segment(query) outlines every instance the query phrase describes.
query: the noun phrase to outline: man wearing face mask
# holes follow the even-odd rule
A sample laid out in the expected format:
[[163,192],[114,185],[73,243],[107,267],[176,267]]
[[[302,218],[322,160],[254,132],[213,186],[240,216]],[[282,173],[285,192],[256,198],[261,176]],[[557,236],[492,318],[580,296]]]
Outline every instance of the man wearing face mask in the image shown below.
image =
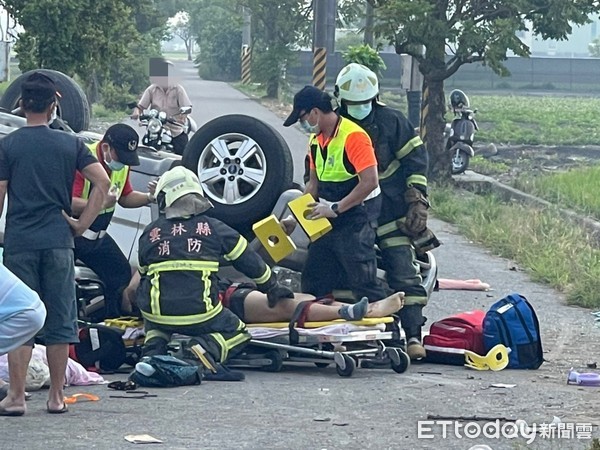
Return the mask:
[[375,149],[378,165],[379,182],[382,190],[382,203],[378,221],[377,238],[387,276],[387,281],[391,291],[405,291],[405,307],[398,313],[407,339],[407,351],[412,360],[425,358],[425,351],[421,343],[421,329],[425,321],[421,311],[429,300],[422,281],[413,243],[415,239],[419,239],[427,229],[427,186],[428,154],[420,138],[416,133],[413,126],[400,111],[388,107],[378,101],[379,89],[377,76],[364,65],[353,63],[343,68],[338,75],[336,82],[336,95],[341,102],[340,113],[362,127],[369,134]]
[[[140,165],[137,152],[139,136],[131,126],[124,124],[115,124],[108,129],[100,142],[88,145],[89,150],[101,163],[110,178],[111,186],[102,210],[94,222],[81,236],[75,239],[75,258],[80,260],[96,273],[105,286],[105,318],[113,318],[121,315],[121,291],[128,285],[131,278],[131,268],[127,259],[111,236],[106,231],[112,218],[116,203],[126,208],[135,208],[147,205],[154,201],[154,195],[133,190],[129,180],[129,167]],[[73,186],[72,201],[73,214],[78,215],[86,205],[92,185],[78,172]]]
[[310,245],[306,262],[302,274],[302,291],[319,297],[330,294],[333,290],[347,284],[357,299],[367,297],[372,302],[384,298],[384,291],[376,276],[375,233],[364,206],[364,201],[369,198],[376,198],[379,194],[375,153],[369,137],[365,131],[353,122],[337,115],[333,108],[331,96],[313,86],[306,86],[295,95],[292,112],[283,125],[290,126],[299,121],[302,127],[311,134],[309,142],[309,178],[304,192],[310,193],[318,202],[311,205],[313,209],[309,217],[314,219],[325,217],[331,220],[332,230]]

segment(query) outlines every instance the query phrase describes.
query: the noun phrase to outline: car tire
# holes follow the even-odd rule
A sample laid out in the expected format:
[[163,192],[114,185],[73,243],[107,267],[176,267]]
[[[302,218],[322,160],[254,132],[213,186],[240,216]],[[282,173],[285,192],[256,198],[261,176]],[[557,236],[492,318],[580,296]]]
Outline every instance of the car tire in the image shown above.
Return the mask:
[[38,69],[23,73],[10,84],[0,99],[0,107],[10,111],[16,109],[21,95],[21,85],[30,74],[34,72],[41,72],[53,80],[61,97],[59,100],[57,114],[73,131],[78,132],[89,129],[90,120],[90,105],[84,92],[81,88],[72,78],[58,71],[46,69]]
[[208,213],[247,235],[250,231],[253,223],[269,215],[282,192],[290,188],[293,180],[293,164],[291,152],[283,137],[271,126],[253,117],[242,115],[226,115],[208,122],[193,135],[184,152],[182,165],[198,174],[206,196],[215,207]]

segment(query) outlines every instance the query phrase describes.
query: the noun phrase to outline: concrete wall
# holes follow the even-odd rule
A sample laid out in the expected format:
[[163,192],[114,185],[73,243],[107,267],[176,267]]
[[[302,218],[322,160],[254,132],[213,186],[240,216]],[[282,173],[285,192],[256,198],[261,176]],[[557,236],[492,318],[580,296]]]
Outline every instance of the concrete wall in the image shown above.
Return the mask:
[[[579,92],[600,92],[600,58],[545,58],[533,57],[529,58],[509,57],[505,64],[511,73],[510,77],[500,77],[487,67],[477,63],[463,65],[445,84],[449,89],[453,87],[484,90],[493,89],[553,90]],[[300,51],[298,55],[297,63],[288,69],[287,74],[288,81],[294,84],[310,84],[312,80],[312,53],[308,51]],[[380,53],[387,67],[380,82],[381,86],[385,88],[396,88],[400,86],[401,70],[401,56],[394,53]],[[340,52],[328,56],[327,67],[327,89],[331,91],[335,82],[335,78],[345,64]]]

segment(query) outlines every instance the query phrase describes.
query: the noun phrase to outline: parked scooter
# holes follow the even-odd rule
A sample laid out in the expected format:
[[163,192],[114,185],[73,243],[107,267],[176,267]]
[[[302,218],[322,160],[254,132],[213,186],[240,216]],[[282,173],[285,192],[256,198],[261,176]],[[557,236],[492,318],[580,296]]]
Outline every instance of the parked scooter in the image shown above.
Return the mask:
[[470,109],[469,99],[463,91],[456,89],[450,93],[450,102],[453,113],[455,117],[450,124],[446,125],[445,135],[446,139],[446,148],[451,154],[452,167],[451,174],[459,174],[464,172],[468,167],[470,158],[474,156],[473,144],[475,132],[479,129],[474,117],[477,110]]

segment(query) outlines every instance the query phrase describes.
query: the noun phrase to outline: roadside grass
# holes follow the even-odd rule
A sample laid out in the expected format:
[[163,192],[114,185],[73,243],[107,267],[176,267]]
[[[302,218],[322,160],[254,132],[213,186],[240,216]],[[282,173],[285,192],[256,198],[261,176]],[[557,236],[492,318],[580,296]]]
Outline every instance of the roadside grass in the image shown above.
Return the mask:
[[[493,195],[477,195],[449,187],[434,186],[431,191],[432,211],[436,217],[455,224],[464,236],[487,247],[495,254],[513,260],[536,281],[543,282],[564,293],[568,303],[591,308],[600,307],[600,250],[594,247],[583,230],[576,226],[570,226],[553,210],[537,210],[517,204],[506,204]],[[494,280],[483,280],[492,284]]]
[[600,179],[600,164],[557,173],[547,174],[539,176],[520,176],[513,182],[513,186],[518,189],[545,199],[555,204],[560,205],[591,216],[596,220],[600,220]]
[[504,174],[510,170],[510,166],[502,162],[498,161],[494,161],[487,159],[480,155],[476,155],[470,159],[469,165],[469,169],[481,174],[490,176],[493,175]]
[[113,122],[120,122],[124,117],[123,111],[113,110],[107,108],[101,104],[92,104],[92,117],[96,119],[100,119],[104,121]]

